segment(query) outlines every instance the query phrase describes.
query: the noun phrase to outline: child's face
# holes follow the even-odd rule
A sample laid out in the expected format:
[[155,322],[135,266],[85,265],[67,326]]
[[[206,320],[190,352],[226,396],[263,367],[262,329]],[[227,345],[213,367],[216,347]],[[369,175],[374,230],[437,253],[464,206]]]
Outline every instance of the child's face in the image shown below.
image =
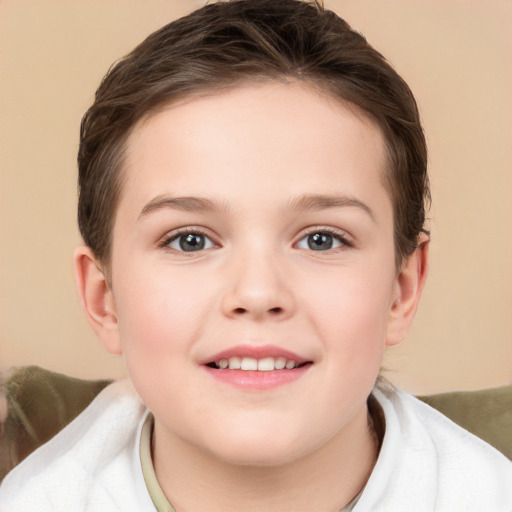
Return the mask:
[[[375,383],[386,344],[397,343],[408,323],[397,313],[402,283],[395,270],[392,205],[383,180],[385,161],[384,143],[379,129],[356,109],[297,84],[269,84],[245,86],[168,107],[137,126],[128,140],[123,191],[114,225],[112,261],[112,295],[108,292],[113,322],[101,336],[111,352],[122,352],[136,389],[156,417],[156,443],[184,442],[224,460],[246,464],[273,464],[293,460],[325,446],[355,425],[366,423],[366,399]],[[236,358],[267,359],[269,365],[283,358],[301,363],[300,368],[258,372],[214,368],[221,358],[236,363]]]

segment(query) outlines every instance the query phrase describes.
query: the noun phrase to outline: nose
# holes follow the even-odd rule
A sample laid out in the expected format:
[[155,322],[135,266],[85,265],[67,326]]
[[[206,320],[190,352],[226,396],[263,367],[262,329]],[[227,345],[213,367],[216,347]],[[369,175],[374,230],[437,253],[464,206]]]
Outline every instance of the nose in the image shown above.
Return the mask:
[[295,301],[290,279],[286,277],[285,263],[272,254],[264,255],[259,250],[258,253],[239,255],[236,262],[231,262],[228,271],[230,277],[226,280],[229,284],[222,298],[222,310],[225,315],[232,318],[245,318],[260,321],[265,319],[279,321],[287,319],[295,313]]

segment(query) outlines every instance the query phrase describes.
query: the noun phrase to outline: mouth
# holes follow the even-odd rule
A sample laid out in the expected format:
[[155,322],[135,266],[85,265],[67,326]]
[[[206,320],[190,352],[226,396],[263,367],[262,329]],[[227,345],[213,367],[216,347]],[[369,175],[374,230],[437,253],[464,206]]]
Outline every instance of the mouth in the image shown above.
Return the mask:
[[295,381],[303,376],[313,364],[313,362],[292,352],[277,347],[267,346],[246,346],[235,347],[217,354],[202,362],[202,365],[212,377],[221,382],[245,390],[262,390],[275,388]]
[[205,365],[212,369],[225,370],[230,370],[253,371],[266,372],[278,370],[292,370],[298,368],[300,368],[312,363],[311,361],[298,362],[293,359],[288,359],[285,357],[265,357],[257,359],[252,357],[244,357],[235,356],[227,358],[221,358],[215,361],[210,362]]

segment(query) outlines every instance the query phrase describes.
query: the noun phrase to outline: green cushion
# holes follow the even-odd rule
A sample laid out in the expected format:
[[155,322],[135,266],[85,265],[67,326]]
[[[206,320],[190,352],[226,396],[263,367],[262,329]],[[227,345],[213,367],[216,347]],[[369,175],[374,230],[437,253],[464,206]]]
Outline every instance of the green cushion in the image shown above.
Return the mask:
[[7,402],[8,413],[3,428],[4,438],[0,444],[0,481],[6,473],[39,446],[47,441],[83,411],[100,391],[112,381],[105,380],[82,380],[46,370],[36,366],[30,366],[16,369],[4,385],[4,392]]
[[[21,367],[14,371],[4,386],[8,412],[3,428],[4,438],[0,444],[0,482],[6,473],[40,445],[46,442],[78,415],[111,380],[82,380],[46,370],[36,366]],[[512,385],[498,388],[469,392],[456,392],[420,397],[420,399],[437,409],[457,423],[494,446],[512,460]]]
[[473,391],[453,392],[417,397],[438,410],[455,422],[492,445],[512,460],[512,385]]

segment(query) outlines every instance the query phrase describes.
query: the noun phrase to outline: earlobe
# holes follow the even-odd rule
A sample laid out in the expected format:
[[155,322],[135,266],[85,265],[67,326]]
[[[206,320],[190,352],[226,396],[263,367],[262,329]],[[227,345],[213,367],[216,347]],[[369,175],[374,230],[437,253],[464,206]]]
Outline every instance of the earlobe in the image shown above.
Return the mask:
[[111,289],[101,268],[90,248],[85,246],[80,246],[75,251],[73,257],[75,280],[80,301],[88,322],[106,349],[109,353],[118,355],[122,353],[114,298]]
[[399,344],[404,339],[416,313],[419,302],[426,280],[428,271],[429,237],[422,233],[419,239],[418,247],[403,264],[401,269],[396,279],[396,295],[391,307],[386,344],[390,346]]

